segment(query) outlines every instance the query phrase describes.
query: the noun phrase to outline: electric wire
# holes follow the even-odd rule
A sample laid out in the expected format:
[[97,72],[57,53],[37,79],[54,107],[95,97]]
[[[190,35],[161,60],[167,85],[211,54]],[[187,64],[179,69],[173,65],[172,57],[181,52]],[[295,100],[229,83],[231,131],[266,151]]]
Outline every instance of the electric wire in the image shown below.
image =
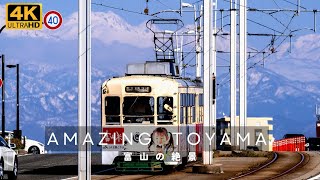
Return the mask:
[[[95,2],[91,3],[94,5],[101,6],[113,9],[141,15],[153,17],[160,19],[164,19],[155,15],[151,15],[140,12],[135,11],[117,7],[107,5],[100,3],[93,3]],[[251,22],[278,33],[282,35],[288,30],[288,28],[296,14],[294,14],[291,18],[289,22],[283,31],[284,32],[281,32],[277,30],[267,26],[263,24],[250,19],[247,20]],[[249,57],[246,61],[253,58],[262,53],[265,53],[265,50],[272,45],[273,45],[272,42],[271,42],[260,51],[253,49],[258,52],[254,55]],[[256,62],[247,69],[249,69],[253,68],[263,60],[264,61],[270,56],[275,53],[274,52],[270,52],[272,53],[269,53],[262,59]],[[191,61],[195,59],[196,55],[196,54],[184,65],[183,69],[194,66],[189,64]],[[272,15],[272,13],[268,13],[264,12],[264,13],[269,15],[283,26],[285,26],[281,21]],[[195,49],[195,45],[191,51],[184,55],[182,61],[179,62],[182,63],[191,53]],[[278,49],[282,44],[289,36],[286,36],[276,47],[275,49]],[[219,21],[231,15],[229,14],[215,20],[215,21]],[[291,2],[286,0],[281,0],[294,5],[298,6],[297,4]],[[163,3],[159,0],[155,0],[165,6],[171,9],[170,7]],[[273,43],[274,43],[282,37],[280,36],[279,36],[275,38]],[[195,42],[195,40],[182,45],[185,46]],[[195,4],[200,2],[203,0],[199,0],[194,2],[191,4]],[[222,59],[227,62],[229,62],[229,61],[225,59],[218,56],[217,57],[217,58]],[[221,35],[217,34],[218,36],[227,39],[229,38],[224,37]],[[273,0],[276,5],[280,8],[278,4]],[[306,10],[306,8],[302,6],[299,6],[300,7]],[[224,82],[223,84],[220,84],[219,88],[223,86]],[[243,6],[245,7],[250,9],[250,7],[248,6]],[[290,30],[290,36],[293,31]],[[229,0],[225,0],[223,1],[230,2]],[[230,80],[229,79],[226,83],[230,82]],[[240,5],[241,4],[237,3],[236,4],[240,6]]]
[[[297,6],[299,5],[298,4],[291,2],[287,0],[281,0],[284,1],[292,5]],[[304,9],[306,10],[308,9],[300,5],[298,6]]]
[[198,0],[192,3],[190,4],[196,4],[203,1],[204,0]]
[[[281,9],[281,8],[275,0],[272,0],[276,6],[280,9]],[[285,11],[284,13],[285,15],[289,17],[289,16]],[[270,13],[270,15],[271,15],[271,14]]]
[[[276,38],[275,38],[274,42],[275,42],[280,39],[288,29],[294,18],[295,16],[296,18],[296,14],[293,14],[293,15],[289,21],[285,28],[281,33],[281,35]],[[264,57],[260,60],[256,62],[252,65],[247,68],[247,70],[254,68],[257,65],[263,61],[264,61],[273,54],[275,53],[273,52],[269,53]],[[269,43],[268,45],[256,54],[250,57],[248,57],[246,61],[255,57],[260,54],[265,52],[265,50],[273,43]],[[286,36],[276,47],[275,49],[278,49],[289,36]],[[229,83],[231,79],[229,79],[229,80],[223,83],[220,83],[218,89],[222,88],[225,84]],[[239,78],[240,74],[237,74],[237,78]],[[290,29],[290,35],[292,31]]]
[[161,0],[156,0],[157,2],[168,8],[170,9],[168,10],[174,10],[166,4],[160,1]]
[[139,12],[135,11],[122,8],[111,6],[100,3],[98,3],[92,2],[91,4],[98,6],[106,7],[112,9],[118,10],[126,12],[128,12],[132,13],[146,16],[153,17],[160,19],[164,19],[162,18],[161,18],[155,15],[151,15],[143,13],[144,12]]
[[247,20],[251,22],[266,28],[275,32],[280,33],[282,33],[280,31],[276,30],[261,23],[255,21],[247,18]]

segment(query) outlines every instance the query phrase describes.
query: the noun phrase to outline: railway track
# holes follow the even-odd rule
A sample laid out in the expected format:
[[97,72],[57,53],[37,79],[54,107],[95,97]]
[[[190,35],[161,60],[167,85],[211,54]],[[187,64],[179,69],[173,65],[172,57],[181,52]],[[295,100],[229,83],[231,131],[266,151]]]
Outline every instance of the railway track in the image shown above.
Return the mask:
[[258,168],[248,172],[235,177],[229,179],[229,180],[242,179],[259,179],[270,180],[279,178],[289,174],[308,163],[308,159],[305,154],[298,152],[294,153],[290,152],[283,152],[279,153],[275,152],[272,160],[266,164]]

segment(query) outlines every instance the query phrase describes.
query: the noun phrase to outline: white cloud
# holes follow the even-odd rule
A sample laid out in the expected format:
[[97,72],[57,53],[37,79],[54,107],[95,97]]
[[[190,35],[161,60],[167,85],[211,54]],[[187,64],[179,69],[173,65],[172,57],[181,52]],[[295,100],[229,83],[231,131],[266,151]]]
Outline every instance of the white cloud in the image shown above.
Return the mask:
[[278,59],[283,59],[283,57],[290,58],[299,59],[307,61],[319,61],[320,59],[320,49],[319,51],[320,45],[320,34],[308,34],[306,35],[300,36],[293,42],[292,43],[291,49],[291,53],[289,53],[290,43],[286,43],[281,46],[278,51],[279,53],[277,56]]
[[[306,34],[308,35],[304,35],[297,38],[297,40],[292,43],[291,52],[292,53],[287,54],[288,59],[289,58],[292,58],[299,59],[307,61],[319,61],[320,57],[320,54],[318,50],[320,47],[320,35],[318,34]],[[287,43],[282,46],[281,47],[280,49],[282,52],[290,50],[289,49],[291,44]],[[281,56],[278,56],[279,59],[283,57],[283,56],[280,55],[284,55],[286,54],[278,54]]]
[[298,36],[291,44],[291,53],[289,53],[290,43],[288,42],[279,47],[275,56],[270,56],[266,62],[266,67],[273,71],[274,71],[287,77],[288,79],[302,81],[302,82],[315,81],[320,81],[320,71],[318,70],[320,67],[320,34],[308,34],[306,35]]

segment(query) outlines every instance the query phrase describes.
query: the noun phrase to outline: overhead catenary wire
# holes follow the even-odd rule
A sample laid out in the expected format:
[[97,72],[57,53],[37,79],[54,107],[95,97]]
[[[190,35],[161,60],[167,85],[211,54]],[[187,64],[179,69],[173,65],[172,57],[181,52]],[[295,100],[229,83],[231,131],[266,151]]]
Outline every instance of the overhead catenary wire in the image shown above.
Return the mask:
[[[271,56],[271,55],[275,53],[274,52],[268,53],[268,55],[263,57],[262,59],[254,63],[254,64],[247,68],[247,70],[254,68],[258,63],[259,65],[262,61],[266,61],[267,58]],[[246,61],[253,58],[262,53],[265,54],[265,50],[272,44],[270,43],[266,46],[260,51],[258,52],[254,55],[250,57],[248,57]],[[295,16],[296,18],[296,14],[293,14],[291,18],[285,28],[280,34],[280,35],[284,35],[284,34],[288,29],[294,18]],[[277,45],[275,49],[278,49],[287,38],[291,36],[289,35],[290,36],[285,36],[285,38]],[[224,85],[230,82],[230,78],[229,80],[223,83],[220,83],[218,89],[222,88]],[[273,40],[276,41],[283,36],[276,36],[278,37]],[[237,74],[237,78],[239,78],[239,74]],[[289,34],[291,34],[291,29]]]
[[[273,15],[272,13],[268,13],[261,11],[259,11],[259,12],[270,15],[270,16],[274,19],[284,27],[285,27],[285,24],[280,21],[279,19],[274,16]],[[286,13],[284,13],[288,16],[290,16]]]
[[135,11],[122,8],[118,7],[116,7],[100,3],[96,3],[92,2],[91,4],[98,6],[106,7],[112,9],[118,10],[126,12],[128,12],[141,15],[152,17],[160,19],[164,19],[162,18],[161,18],[155,15],[152,15],[146,14],[142,12]]
[[295,3],[291,2],[287,0],[281,0],[288,3],[292,5],[300,7],[306,10],[308,9],[304,7]]
[[168,8],[170,9],[168,10],[174,10],[166,4],[162,2],[159,0],[154,0],[157,2]]
[[[277,0],[272,0],[277,7],[280,8],[281,8],[276,1]],[[290,16],[285,12],[283,13],[287,16]],[[271,14],[270,13],[270,15],[271,15]]]
[[[283,35],[288,29],[290,25],[291,24],[293,19],[294,19],[295,16],[296,18],[296,14],[293,14],[293,15],[289,21],[286,27],[281,34]],[[255,54],[255,55],[248,58],[247,60],[251,59],[257,56],[257,55],[262,53],[265,52],[266,48],[267,48],[273,43],[271,42],[264,48],[262,48],[264,49],[260,51],[260,53]],[[277,36],[274,40],[275,43],[278,39],[282,37],[283,36]],[[287,35],[285,39],[289,37],[289,35],[288,37]],[[274,52],[270,53],[268,54],[273,54]],[[283,40],[280,45],[284,42]],[[267,55],[267,57],[269,56],[271,55]]]
[[[241,5],[238,3],[234,3],[237,5],[241,7],[243,7],[247,8],[248,13],[249,12],[252,11],[256,12],[254,11],[262,11],[275,13],[280,12],[296,12],[299,10],[295,9],[283,9],[285,8],[279,9],[262,9],[252,8],[248,6]],[[314,12],[314,10],[309,10],[303,7],[302,8],[305,10],[300,10],[300,12]],[[226,2],[230,2],[230,0],[222,0]],[[296,4],[297,7],[301,7],[302,6],[298,5]],[[316,12],[320,12],[319,10],[316,10]]]
[[[275,38],[276,37],[273,37],[273,41],[270,43],[264,48],[260,51],[259,51],[255,49],[255,51],[256,51],[254,56],[250,56],[247,60],[255,57],[258,55],[263,53],[264,54],[266,53],[266,49],[272,45],[282,36],[286,37],[280,42],[281,43],[277,46],[276,50],[279,46],[281,46],[284,41],[289,37],[291,38],[292,37],[291,30],[289,35],[284,35],[284,34],[288,29],[288,28],[296,14],[293,15],[290,20],[288,24],[286,25],[283,23],[277,18],[272,15],[272,13],[267,13],[263,11],[260,12],[262,12],[269,15],[278,22],[285,28],[282,32],[273,28],[266,26],[268,25],[264,25],[261,23],[259,23],[253,20],[248,20],[254,23],[264,27],[275,32],[280,33],[279,37]],[[266,57],[263,57],[263,62],[264,61],[265,61],[267,57],[276,52],[271,51],[273,52],[269,53]],[[257,64],[261,62],[262,60],[260,60],[252,66],[249,67],[252,68]],[[216,35],[221,36],[219,37],[226,38],[224,37],[223,37],[218,34],[220,32],[220,28],[218,32]],[[220,17],[219,20],[224,18],[225,17]],[[231,1],[225,0],[223,0],[229,2]],[[249,7],[247,6],[247,8],[251,8]],[[189,61],[190,62],[192,59]],[[227,14],[226,16],[228,16]]]
[[[273,54],[275,52],[272,52],[266,53],[266,49],[271,47],[270,46],[273,44],[273,46],[276,42],[278,45],[277,45],[275,49],[279,48],[285,40],[292,37],[292,32],[294,31],[289,30],[290,34],[287,36],[283,36],[284,38],[285,37],[279,44],[277,42],[281,37],[282,36],[277,37],[274,38],[274,43],[271,43],[270,43],[261,50],[260,51],[255,49],[255,55],[248,57],[247,60],[257,57],[258,55],[263,53],[268,55],[264,57],[264,58],[259,61],[258,61],[248,68],[248,69],[252,68]],[[260,10],[246,6],[247,8],[252,10],[253,11],[257,11],[269,15],[276,21],[280,23],[285,28],[283,32],[280,31],[268,26],[250,19],[247,20],[251,22],[259,25],[265,28],[281,34],[282,35],[284,35],[292,21],[292,19],[296,16],[294,15],[293,15],[289,22],[287,26],[280,20],[273,15],[273,11],[267,10]],[[163,19],[155,15],[151,15],[140,12],[122,8],[111,6],[105,4],[99,3],[91,3],[94,5],[101,6],[113,9],[141,15]],[[184,53],[183,58],[184,62],[182,62],[182,63],[186,62],[186,58],[191,54],[192,54],[194,47],[190,52]],[[185,64],[184,68],[186,68],[192,66],[194,66],[189,64],[193,59],[194,61],[195,56],[194,56],[186,63]],[[227,17],[231,15],[228,14],[217,19],[216,21],[222,20],[222,19]],[[189,42],[182,45],[182,46],[186,46],[191,44],[195,42],[195,40],[190,42]],[[155,0],[165,6],[171,9],[171,8],[159,0]],[[196,4],[204,0],[199,0],[194,2],[191,4]],[[273,0],[276,5],[280,8],[281,8],[278,3]],[[282,0],[288,2],[289,2],[293,5],[298,5],[290,2],[291,1]],[[302,6],[299,6],[305,10],[308,10]],[[216,35],[223,38],[225,38],[218,34]],[[230,2],[229,0],[225,0],[223,1]],[[206,53],[201,51],[200,53]],[[314,11],[315,13],[319,11]]]
[[274,31],[278,33],[282,33],[280,31],[276,30],[273,28],[267,26],[263,24],[250,19],[246,19],[249,21],[256,24],[266,28],[270,30]]
[[198,0],[192,3],[190,4],[196,4],[203,1],[204,0]]

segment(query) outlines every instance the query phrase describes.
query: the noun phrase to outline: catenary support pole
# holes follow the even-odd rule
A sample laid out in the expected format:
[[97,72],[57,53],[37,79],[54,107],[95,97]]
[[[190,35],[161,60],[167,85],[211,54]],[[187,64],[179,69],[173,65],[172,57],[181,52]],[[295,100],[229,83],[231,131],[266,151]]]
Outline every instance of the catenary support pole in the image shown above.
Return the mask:
[[19,104],[19,83],[20,85],[19,80],[19,64],[17,64],[16,67],[16,81],[17,85],[16,89],[17,87],[16,91],[17,89],[16,100],[16,104],[17,102],[16,106],[17,110],[16,108],[16,117],[17,115],[16,119],[17,117],[16,122],[17,120],[16,125],[16,138],[21,139],[21,135],[22,135],[20,128],[20,120],[19,116],[20,112],[19,114],[20,110],[19,112],[20,109]]
[[236,67],[237,51],[237,46],[236,42],[237,38],[237,32],[236,11],[236,4],[235,0],[231,0],[230,3],[230,112],[231,132],[231,141],[232,145],[235,145],[235,140],[236,134],[235,130],[236,124],[236,95],[237,97],[236,88],[236,81],[237,83],[236,71],[237,65]]
[[[203,5],[200,5],[200,13],[199,28],[199,34],[200,52],[203,52]],[[203,78],[203,54],[205,53],[199,53],[200,55],[199,59],[200,58],[201,67],[200,65],[201,77],[201,79],[202,83],[204,79]]]
[[[217,74],[216,67],[216,60],[217,50],[216,46],[217,28],[216,24],[217,20],[217,1],[219,0],[211,0],[213,1],[211,11],[213,12],[211,18],[213,22],[213,25],[209,27],[211,27],[210,34],[212,39],[210,45],[211,45],[210,52],[212,53],[211,57],[212,56],[211,60],[212,60],[211,66],[212,68],[212,91],[212,109],[211,114],[212,118],[211,122],[212,126],[211,127],[213,131],[211,134],[213,133],[216,134],[216,109],[217,104],[216,95],[216,78]],[[214,138],[214,140],[212,148],[214,151],[216,148],[216,138]],[[212,165],[212,160],[211,163]]]
[[3,55],[1,56],[2,64],[2,137],[5,137],[5,55]]
[[[240,46],[240,50],[239,54],[240,58],[240,88],[240,95],[239,99],[240,103],[239,125],[240,129],[240,134],[244,139],[246,130],[245,130],[247,118],[247,66],[246,62],[247,58],[247,8],[246,4],[247,0],[240,0],[239,9],[240,9],[239,16],[240,14],[239,20],[240,36],[239,40]],[[246,149],[245,143],[240,143],[240,148],[241,150]]]
[[[215,101],[215,73],[214,75],[216,69],[215,56],[216,51],[215,46],[215,36],[214,34],[217,28],[213,29],[213,5],[216,9],[217,4],[217,0],[213,4],[212,0],[206,0],[203,4],[204,11],[203,13],[204,17],[203,22],[204,20],[203,34],[204,68],[204,88],[203,86],[204,92],[204,133],[203,137],[207,137],[208,134],[211,137],[215,130],[216,114]],[[212,164],[212,151],[215,147],[215,138],[212,142],[207,138],[203,138],[204,143],[203,158],[203,164]]]
[[78,94],[78,124],[79,128],[78,143],[79,148],[78,151],[78,180],[91,180],[91,145],[89,142],[82,146],[82,143],[85,138],[87,134],[91,132],[91,0],[79,0],[79,18],[78,16],[79,22],[79,60],[79,78],[78,85],[79,89]]
[[184,64],[183,49],[183,42],[184,44],[183,39],[184,39],[183,36],[183,32],[181,37],[180,41],[181,39],[180,46],[180,60],[179,64],[180,74],[181,78],[184,74],[184,70],[185,71],[184,67],[183,63]]
[[200,37],[200,27],[198,25],[200,20],[197,19],[197,12],[196,5],[192,5],[194,6],[194,19],[195,27],[194,32],[195,30],[195,37],[196,53],[196,79],[201,81],[201,66],[202,66],[200,53],[201,53]]

